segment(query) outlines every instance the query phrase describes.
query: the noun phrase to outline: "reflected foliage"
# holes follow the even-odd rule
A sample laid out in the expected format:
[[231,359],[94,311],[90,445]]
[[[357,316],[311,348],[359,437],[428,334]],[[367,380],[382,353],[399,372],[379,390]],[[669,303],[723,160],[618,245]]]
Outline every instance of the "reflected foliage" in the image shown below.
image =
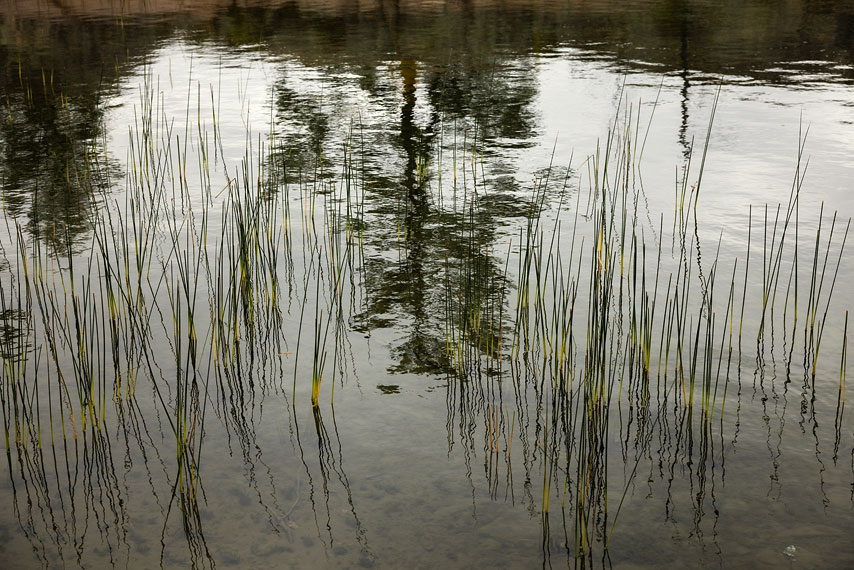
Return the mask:
[[[72,16],[43,17],[0,7],[0,181],[8,231],[0,240],[0,387],[12,522],[18,526],[2,556],[29,556],[43,566],[254,566],[286,561],[298,566],[405,566],[384,517],[416,525],[428,565],[486,563],[492,550],[521,557],[501,564],[590,567],[661,565],[662,556],[687,547],[691,561],[725,566],[733,501],[725,483],[751,485],[745,493],[782,504],[787,466],[807,471],[818,484],[799,492],[824,509],[822,527],[850,528],[850,417],[843,416],[849,330],[831,302],[851,223],[821,210],[816,227],[798,224],[804,164],[802,140],[790,201],[762,217],[750,210],[747,254],[731,260],[699,236],[697,210],[701,174],[688,126],[693,88],[717,80],[810,86],[812,82],[852,82],[854,16],[843,2],[722,3],[693,0],[558,2],[253,2],[201,1],[174,13],[153,13],[146,4],[123,3],[110,17],[81,1],[65,6]],[[541,62],[569,51],[614,70],[680,77],[682,158],[674,209],[653,224],[644,213],[635,116],[621,107],[600,149],[574,164],[517,163],[545,130],[537,113]],[[271,119],[268,133],[220,132],[220,123],[163,113],[145,65],[177,40],[232,67],[260,57],[273,69],[266,107],[251,114]],[[141,73],[144,83],[125,156],[116,156],[108,126],[114,96]],[[403,433],[423,410],[419,399],[437,386],[445,392],[427,422],[441,431],[438,454],[431,434]],[[411,480],[379,470],[419,460],[420,446],[449,465],[431,465],[427,490],[415,464]],[[221,166],[223,137],[247,143],[242,162]],[[761,483],[735,459],[736,451],[768,472]],[[471,500],[436,516],[436,497]],[[370,486],[378,502],[405,488],[409,498],[373,509]],[[421,529],[417,514],[443,517],[445,527]],[[406,437],[400,463],[384,447]],[[839,361],[838,383],[818,364]],[[241,113],[238,103],[225,100],[216,112]],[[333,407],[343,390],[353,411]],[[647,552],[656,539],[669,551]]]

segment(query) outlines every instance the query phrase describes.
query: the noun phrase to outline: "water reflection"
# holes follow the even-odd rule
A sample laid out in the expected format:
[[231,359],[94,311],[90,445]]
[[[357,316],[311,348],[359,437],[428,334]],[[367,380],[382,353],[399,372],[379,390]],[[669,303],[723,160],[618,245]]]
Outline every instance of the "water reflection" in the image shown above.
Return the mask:
[[[44,566],[79,564],[84,553],[89,551],[89,543],[101,545],[110,565],[114,566],[126,562],[130,556],[127,476],[129,464],[123,473],[116,469],[117,462],[113,454],[113,442],[108,434],[95,430],[85,430],[74,443],[64,439],[43,448],[36,445],[18,445],[12,454],[8,454],[12,491],[12,506],[24,536],[31,545],[33,552]],[[126,448],[126,461],[134,454],[132,445]],[[140,450],[144,449],[141,441],[137,440]],[[14,466],[10,462],[14,460],[18,463]]]
[[[2,400],[13,513],[29,549],[42,565],[209,566],[282,560],[398,566],[414,549],[400,529],[449,512],[470,524],[446,522],[429,540],[427,565],[485,564],[491,554],[479,537],[519,538],[519,548],[498,547],[522,566],[660,565],[662,559],[727,565],[733,553],[760,546],[735,534],[753,523],[775,537],[793,517],[770,517],[803,481],[812,481],[797,506],[821,504],[825,520],[808,519],[818,529],[851,527],[846,485],[854,470],[837,464],[850,442],[844,409],[847,331],[839,354],[829,283],[841,229],[818,231],[810,282],[806,249],[785,250],[773,214],[765,217],[761,243],[761,284],[749,284],[740,249],[699,257],[691,127],[702,85],[716,82],[805,88],[851,82],[848,8],[789,2],[773,26],[767,22],[781,7],[749,2],[739,14],[710,2],[682,0],[631,6],[611,3],[373,2],[195,3],[177,17],[132,4],[68,4],[73,19],[2,13],[3,91],[10,120],[1,122],[3,204],[14,228],[4,239],[2,302]],[[155,171],[153,192],[131,170],[105,126],[119,85],[179,34],[193,57],[220,49],[221,69],[255,58],[273,62],[268,80],[270,126],[239,167],[227,170],[221,193],[185,175],[193,159],[218,176],[216,141],[247,141],[249,132],[201,132],[158,140],[151,129],[135,138],[127,155]],[[664,225],[644,221],[634,125],[619,111],[598,152],[558,168],[540,139],[553,137],[543,114],[544,66],[566,57],[566,46],[582,46],[577,58],[600,61],[609,77],[650,71],[676,78],[677,120],[666,126],[684,158],[671,241]],[[146,90],[140,108],[142,131],[174,119],[149,107],[158,96]],[[366,500],[363,481],[388,475],[410,498],[395,504],[393,484]],[[375,472],[394,452],[413,462],[411,478]],[[832,320],[821,353],[842,366],[838,383],[815,365],[827,316]],[[767,332],[743,313],[749,288],[763,313],[770,300]],[[796,315],[798,283],[812,283],[806,318]],[[426,385],[439,378],[446,391],[437,411]],[[432,429],[409,429],[420,412]],[[104,202],[117,205],[112,218],[99,217]],[[84,270],[64,282],[66,266]],[[360,391],[359,377],[378,389]]]
[[[527,143],[538,131],[531,103],[537,87],[533,75],[516,67],[531,65],[517,55],[544,53],[567,44],[587,47],[616,59],[618,67],[643,71],[656,64],[660,73],[674,72],[681,78],[682,116],[678,139],[687,150],[690,82],[718,76],[774,83],[804,83],[850,81],[851,47],[845,36],[854,18],[845,4],[828,6],[820,11],[799,2],[789,3],[779,18],[774,7],[752,2],[736,12],[706,1],[649,2],[643,9],[604,2],[527,4],[396,2],[359,3],[285,2],[264,9],[252,2],[240,5],[211,2],[195,2],[189,9],[193,17],[177,22],[192,40],[263,49],[269,55],[288,54],[308,65],[356,72],[362,88],[372,97],[384,96],[375,89],[378,66],[395,58],[420,64],[432,114],[428,127],[435,132],[438,120],[467,117],[482,130],[483,140],[502,144]],[[115,159],[103,145],[102,123],[107,100],[118,81],[174,31],[165,15],[146,5],[103,3],[69,4],[62,16],[50,6],[39,2],[6,7],[2,13],[5,42],[0,54],[4,75],[4,97],[9,121],[3,121],[3,181],[9,212],[28,219],[32,230],[61,244],[88,230],[86,219],[98,192],[110,188],[117,172]],[[323,113],[295,107],[287,101],[315,106],[317,100],[280,86],[281,104],[307,121],[307,141],[292,140],[294,149],[316,153],[329,136]],[[93,173],[85,156],[101,156],[99,169]]]
[[161,33],[142,27],[143,34],[128,34],[113,22],[81,22],[73,19],[46,20],[29,18],[4,9],[1,23],[3,40],[0,58],[2,72],[4,119],[0,124],[0,135],[3,151],[0,155],[0,175],[7,214],[20,219],[28,231],[61,251],[78,242],[84,234],[92,231],[90,220],[93,208],[123,175],[116,157],[110,153],[104,126],[104,117],[121,75],[127,73],[129,59],[153,49]]
[[[103,104],[95,97],[69,101],[64,93],[53,93],[53,85],[47,86],[54,78],[41,78],[45,82],[37,95],[33,96],[33,77],[27,77],[26,85],[20,81],[21,93],[7,94],[8,118],[0,127],[0,136],[6,142],[0,166],[7,215],[27,221],[26,230],[60,251],[67,250],[81,234],[90,230],[89,218],[95,200],[110,186],[109,162],[97,140],[102,134],[98,127],[102,122]],[[101,167],[91,159],[99,154],[103,163]]]

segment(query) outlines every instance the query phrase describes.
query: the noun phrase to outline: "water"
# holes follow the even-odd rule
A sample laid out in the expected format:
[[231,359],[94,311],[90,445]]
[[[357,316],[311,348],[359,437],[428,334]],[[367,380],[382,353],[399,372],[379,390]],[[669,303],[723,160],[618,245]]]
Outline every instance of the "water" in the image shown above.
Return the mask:
[[[846,568],[854,562],[849,537],[854,506],[854,426],[841,405],[852,266],[850,244],[839,253],[854,206],[852,7],[843,3],[723,6],[709,2],[458,3],[194,2],[181,6],[86,1],[63,6],[25,1],[0,8],[0,59],[3,67],[0,175],[3,191],[3,410],[9,440],[0,524],[0,559],[5,567],[529,567],[538,566]],[[596,405],[583,379],[601,380],[611,398]],[[799,200],[782,239],[786,209],[795,179]],[[319,406],[311,404],[311,378],[320,371]],[[567,353],[560,353],[560,331],[571,331]],[[649,370],[643,367],[644,334],[651,348]],[[599,233],[601,212],[617,220]]]

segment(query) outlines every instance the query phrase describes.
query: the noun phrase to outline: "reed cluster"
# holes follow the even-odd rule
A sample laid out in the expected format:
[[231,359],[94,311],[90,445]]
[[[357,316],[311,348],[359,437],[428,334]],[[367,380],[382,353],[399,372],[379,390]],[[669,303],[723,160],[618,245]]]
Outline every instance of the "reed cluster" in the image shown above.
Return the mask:
[[[800,374],[803,413],[812,413],[826,330],[842,330],[835,422],[837,459],[845,401],[849,319],[835,323],[833,299],[850,225],[820,211],[814,228],[805,227],[799,209],[806,165],[802,135],[788,203],[748,215],[748,238],[743,257],[726,258],[700,223],[703,176],[712,130],[711,118],[698,166],[692,152],[677,173],[672,211],[650,216],[640,166],[643,147],[640,110],[622,106],[611,131],[592,155],[561,170],[551,164],[533,178],[517,218],[498,223],[488,204],[495,191],[487,174],[488,147],[477,126],[435,139],[436,156],[411,155],[394,227],[379,227],[369,241],[368,184],[360,131],[355,125],[337,150],[336,167],[319,152],[309,166],[291,161],[294,150],[272,130],[263,136],[246,131],[244,156],[236,168],[225,156],[213,89],[210,117],[201,118],[201,89],[189,98],[183,128],[167,116],[148,77],[130,130],[124,182],[115,180],[105,140],[66,179],[91,201],[84,236],[50,235],[7,213],[0,284],[0,401],[9,469],[14,454],[47,503],[53,495],[73,504],[79,495],[58,482],[64,461],[69,474],[80,450],[94,450],[94,465],[107,466],[112,425],[151,441],[143,417],[153,413],[169,431],[171,496],[166,515],[177,504],[194,561],[209,561],[199,506],[206,496],[201,478],[205,430],[218,420],[251,464],[254,445],[253,419],[265,394],[278,393],[289,399],[298,440],[297,408],[311,402],[324,487],[332,474],[344,485],[362,543],[363,533],[347,480],[320,411],[355,366],[351,351],[354,324],[371,306],[375,317],[393,301],[371,298],[381,288],[370,271],[392,256],[423,284],[436,277],[435,291],[405,291],[419,335],[406,347],[424,371],[447,374],[449,446],[459,430],[470,476],[476,433],[480,433],[490,496],[499,498],[501,473],[505,476],[504,496],[514,499],[513,457],[522,457],[527,502],[542,518],[547,552],[552,521],[562,522],[564,550],[577,561],[605,557],[619,511],[643,457],[657,438],[676,466],[678,454],[704,469],[721,429],[730,391],[747,389],[743,376],[752,367],[754,393],[764,390],[766,368],[781,345],[787,380]],[[112,521],[124,520],[114,471],[98,467],[96,479],[109,489]],[[424,260],[425,217],[440,229],[441,259]],[[616,475],[611,466],[617,456],[633,468]]]
[[[109,151],[104,142],[68,178],[68,184],[92,200],[85,234],[49,239],[28,229],[26,220],[7,215],[0,299],[3,368],[0,393],[7,457],[73,457],[94,442],[108,442],[110,428],[127,420],[128,410],[146,410],[168,426],[173,446],[172,501],[179,506],[193,560],[208,560],[199,508],[205,492],[200,478],[204,433],[214,415],[236,439],[248,459],[254,444],[252,425],[259,395],[277,391],[297,407],[297,397],[321,405],[321,379],[331,378],[325,400],[330,402],[347,366],[346,322],[363,297],[356,279],[362,265],[362,204],[353,140],[344,141],[341,173],[325,173],[319,156],[314,171],[289,172],[291,149],[272,132],[255,137],[247,130],[244,157],[236,169],[225,158],[212,89],[210,118],[201,118],[201,89],[196,88],[197,102],[190,100],[183,129],[161,107],[152,78],[147,76],[129,133],[124,182],[106,167]],[[51,496],[48,480],[40,475],[45,495]],[[293,387],[282,381],[292,373]],[[302,317],[314,312],[312,325]],[[298,320],[290,308],[298,303]]]
[[[820,211],[815,227],[805,228],[799,214],[806,167],[803,132],[799,139],[797,161],[787,204],[765,209],[759,221],[749,210],[747,244],[743,256],[728,258],[700,222],[703,176],[713,125],[713,108],[703,149],[690,153],[677,175],[672,211],[651,222],[640,165],[643,143],[640,112],[627,106],[619,112],[613,128],[597,150],[560,177],[552,165],[532,183],[527,215],[503,256],[491,254],[496,244],[471,244],[463,259],[446,260],[447,353],[455,369],[454,389],[460,392],[449,405],[449,414],[460,415],[460,428],[481,423],[487,457],[513,426],[521,443],[525,480],[540,478],[543,495],[527,499],[540,505],[546,536],[556,501],[567,553],[579,561],[605,555],[619,510],[643,457],[656,437],[672,450],[674,443],[691,465],[699,448],[703,466],[713,446],[712,436],[723,429],[724,412],[732,385],[741,395],[744,374],[752,370],[754,394],[765,389],[766,368],[775,365],[774,351],[782,349],[787,382],[801,373],[803,409],[814,409],[819,352],[827,323],[843,333],[836,423],[838,440],[844,404],[847,333],[831,309],[850,225]],[[513,383],[514,418],[496,434],[495,407],[503,406],[505,379]],[[511,444],[503,446],[507,488],[512,488]],[[492,267],[505,267],[503,274],[479,269],[480,257],[492,255]],[[621,483],[608,469],[616,457],[623,466]],[[486,469],[491,486],[498,482],[492,459]]]

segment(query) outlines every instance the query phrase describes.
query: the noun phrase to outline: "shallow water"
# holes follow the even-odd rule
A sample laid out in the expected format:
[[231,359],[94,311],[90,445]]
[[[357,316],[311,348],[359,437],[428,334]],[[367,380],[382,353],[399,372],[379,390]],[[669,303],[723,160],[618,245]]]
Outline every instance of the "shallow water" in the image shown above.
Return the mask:
[[[738,4],[694,1],[604,2],[270,2],[101,3],[19,2],[0,8],[0,62],[3,68],[0,174],[6,223],[2,234],[3,404],[8,456],[0,491],[8,508],[0,519],[0,560],[4,567],[530,567],[537,566],[847,568],[854,562],[854,423],[842,407],[853,266],[846,228],[854,209],[854,8],[843,3]],[[311,377],[322,369],[318,407],[310,402]],[[797,207],[784,225],[793,185],[798,188]],[[609,397],[599,401],[592,387],[599,380]],[[645,334],[651,363],[642,363]]]

